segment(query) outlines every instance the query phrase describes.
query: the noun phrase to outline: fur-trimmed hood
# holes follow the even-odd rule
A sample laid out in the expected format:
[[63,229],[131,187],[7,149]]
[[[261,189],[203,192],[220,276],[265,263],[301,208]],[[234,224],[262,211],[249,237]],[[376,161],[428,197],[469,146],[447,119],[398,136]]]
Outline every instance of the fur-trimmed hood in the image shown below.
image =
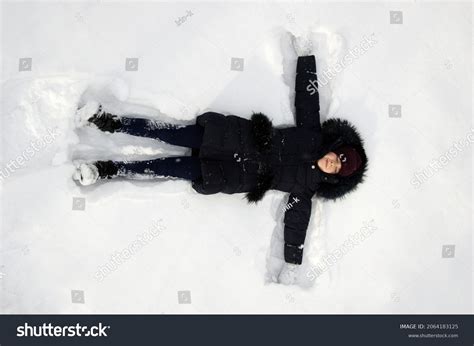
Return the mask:
[[368,159],[364,149],[364,142],[355,126],[347,120],[339,118],[332,118],[323,122],[321,128],[323,139],[323,155],[328,152],[341,146],[346,145],[354,147],[360,155],[362,162],[358,170],[348,177],[343,177],[336,175],[331,179],[331,182],[321,182],[316,192],[317,196],[327,200],[337,200],[342,198],[347,194],[355,190],[359,184],[364,181],[368,167]]
[[[322,123],[321,128],[321,134],[322,142],[317,154],[310,160],[316,160],[322,157],[329,152],[343,145],[349,145],[355,148],[359,152],[362,162],[358,170],[348,177],[343,177],[336,175],[325,173],[318,169],[320,175],[321,181],[318,185],[315,195],[326,200],[336,200],[342,198],[348,193],[354,191],[360,183],[364,181],[365,176],[368,166],[368,160],[363,146],[364,142],[355,126],[346,120],[338,118],[331,118]],[[266,115],[259,113],[254,113],[251,118],[251,132],[256,146],[260,152],[268,152],[271,146],[273,125]],[[266,192],[271,189],[273,177],[273,173],[271,167],[263,166],[258,175],[256,186],[246,194],[247,201],[255,203],[261,200]]]

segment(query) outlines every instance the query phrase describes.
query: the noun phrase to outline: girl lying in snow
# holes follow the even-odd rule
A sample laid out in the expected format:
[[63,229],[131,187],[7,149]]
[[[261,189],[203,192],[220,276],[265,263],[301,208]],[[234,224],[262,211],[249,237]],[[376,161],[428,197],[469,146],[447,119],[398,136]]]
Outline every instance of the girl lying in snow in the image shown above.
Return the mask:
[[161,123],[151,120],[118,116],[105,112],[98,103],[90,102],[78,111],[78,117],[86,124],[111,133],[117,132],[162,140],[170,144],[192,148],[191,156],[162,158],[148,161],[127,162],[105,161],[79,164],[74,178],[84,185],[92,184],[99,180],[120,177],[135,179],[172,177],[189,180],[196,191],[202,194],[214,194],[220,192],[229,194],[245,193],[248,202],[259,202],[268,190],[273,189],[289,193],[284,219],[284,261],[291,264],[301,264],[307,227],[310,219],[313,196],[335,200],[354,190],[359,183],[363,182],[368,163],[362,140],[356,128],[346,120],[335,118],[329,119],[320,124],[320,112],[315,55],[298,56],[295,89],[296,126],[276,129],[269,118],[261,113],[253,114],[250,120],[235,116],[209,112],[199,115],[194,125],[182,126]]

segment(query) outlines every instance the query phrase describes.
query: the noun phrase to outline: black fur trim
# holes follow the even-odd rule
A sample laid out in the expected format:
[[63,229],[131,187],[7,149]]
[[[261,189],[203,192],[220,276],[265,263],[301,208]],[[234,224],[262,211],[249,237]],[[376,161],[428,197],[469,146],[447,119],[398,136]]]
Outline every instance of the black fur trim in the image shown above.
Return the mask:
[[[273,132],[273,126],[271,121],[267,116],[262,113],[254,113],[251,118],[251,131],[257,150],[262,153],[269,151],[271,147]],[[263,166],[257,176],[257,184],[253,189],[246,194],[246,198],[249,203],[256,203],[262,199],[267,191],[272,187],[273,175],[268,167]]]
[[364,142],[355,126],[346,120],[338,118],[332,118],[325,121],[322,125],[322,133],[324,142],[327,147],[329,147],[331,143],[337,142],[337,147],[344,145],[348,145],[352,146],[357,150],[361,157],[362,161],[361,167],[352,175],[348,177],[337,176],[338,180],[338,184],[324,183],[319,184],[316,195],[324,199],[331,200],[335,200],[343,198],[347,194],[355,190],[360,183],[364,182],[368,168],[368,159],[364,149]]
[[273,126],[271,120],[267,116],[262,113],[254,113],[251,117],[250,122],[251,120],[251,132],[257,148],[260,151],[264,151],[269,150],[271,145],[273,132]]
[[249,203],[256,203],[262,199],[267,191],[271,189],[273,178],[273,174],[267,169],[265,169],[264,172],[258,174],[257,179],[257,183],[255,187],[251,191],[246,194],[246,198]]

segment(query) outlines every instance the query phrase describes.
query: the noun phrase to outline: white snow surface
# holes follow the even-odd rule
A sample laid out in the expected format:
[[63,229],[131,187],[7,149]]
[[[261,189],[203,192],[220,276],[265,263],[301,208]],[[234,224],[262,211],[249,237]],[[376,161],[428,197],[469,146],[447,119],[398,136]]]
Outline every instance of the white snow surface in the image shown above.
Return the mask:
[[[471,3],[239,3],[146,3],[90,1],[82,3],[2,2],[1,149],[0,313],[462,313],[472,313],[472,142],[463,147],[427,180],[415,187],[414,176],[448,153],[454,144],[473,133],[471,101],[472,63],[471,47],[472,13]],[[73,160],[122,159],[146,159],[189,154],[189,150],[150,139],[103,133],[91,127],[77,129],[73,118],[77,108],[91,100],[102,103],[106,111],[179,124],[193,124],[195,117],[208,109],[249,118],[253,112],[265,112],[277,126],[294,125],[293,93],[296,59],[289,43],[288,31],[299,37],[311,31],[320,76],[368,38],[377,42],[320,87],[322,121],[338,115],[355,123],[364,139],[370,163],[366,182],[341,202],[334,203],[313,199],[313,210],[305,244],[303,265],[296,268],[283,268],[283,218],[288,194],[271,190],[258,205],[247,205],[243,195],[198,195],[187,182],[179,180],[135,181],[116,180],[83,187],[72,181]],[[109,273],[100,272],[119,253],[127,257]],[[338,257],[315,279],[311,269],[328,259]],[[341,254],[344,243],[369,230],[368,236]],[[390,24],[390,11],[403,11],[403,24]],[[138,58],[138,71],[125,71],[126,58]],[[232,57],[244,59],[243,71],[230,70]],[[401,117],[389,117],[389,105],[401,105]],[[84,303],[74,303],[72,290],[83,291]],[[31,71],[19,71],[20,64],[28,65],[31,57]],[[132,245],[145,238],[138,250]]]

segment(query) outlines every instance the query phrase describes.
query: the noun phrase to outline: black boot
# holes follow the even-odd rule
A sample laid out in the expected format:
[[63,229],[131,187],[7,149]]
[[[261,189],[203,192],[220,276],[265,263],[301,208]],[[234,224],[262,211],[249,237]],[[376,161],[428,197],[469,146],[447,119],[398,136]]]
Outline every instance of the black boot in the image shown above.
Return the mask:
[[117,131],[121,126],[121,122],[119,117],[115,115],[106,112],[102,110],[102,105],[99,105],[99,108],[96,114],[87,120],[97,126],[101,131],[113,133]]
[[113,161],[98,161],[93,164],[97,167],[100,179],[112,179],[112,178],[117,176],[118,174],[118,169],[116,165],[115,165]]

